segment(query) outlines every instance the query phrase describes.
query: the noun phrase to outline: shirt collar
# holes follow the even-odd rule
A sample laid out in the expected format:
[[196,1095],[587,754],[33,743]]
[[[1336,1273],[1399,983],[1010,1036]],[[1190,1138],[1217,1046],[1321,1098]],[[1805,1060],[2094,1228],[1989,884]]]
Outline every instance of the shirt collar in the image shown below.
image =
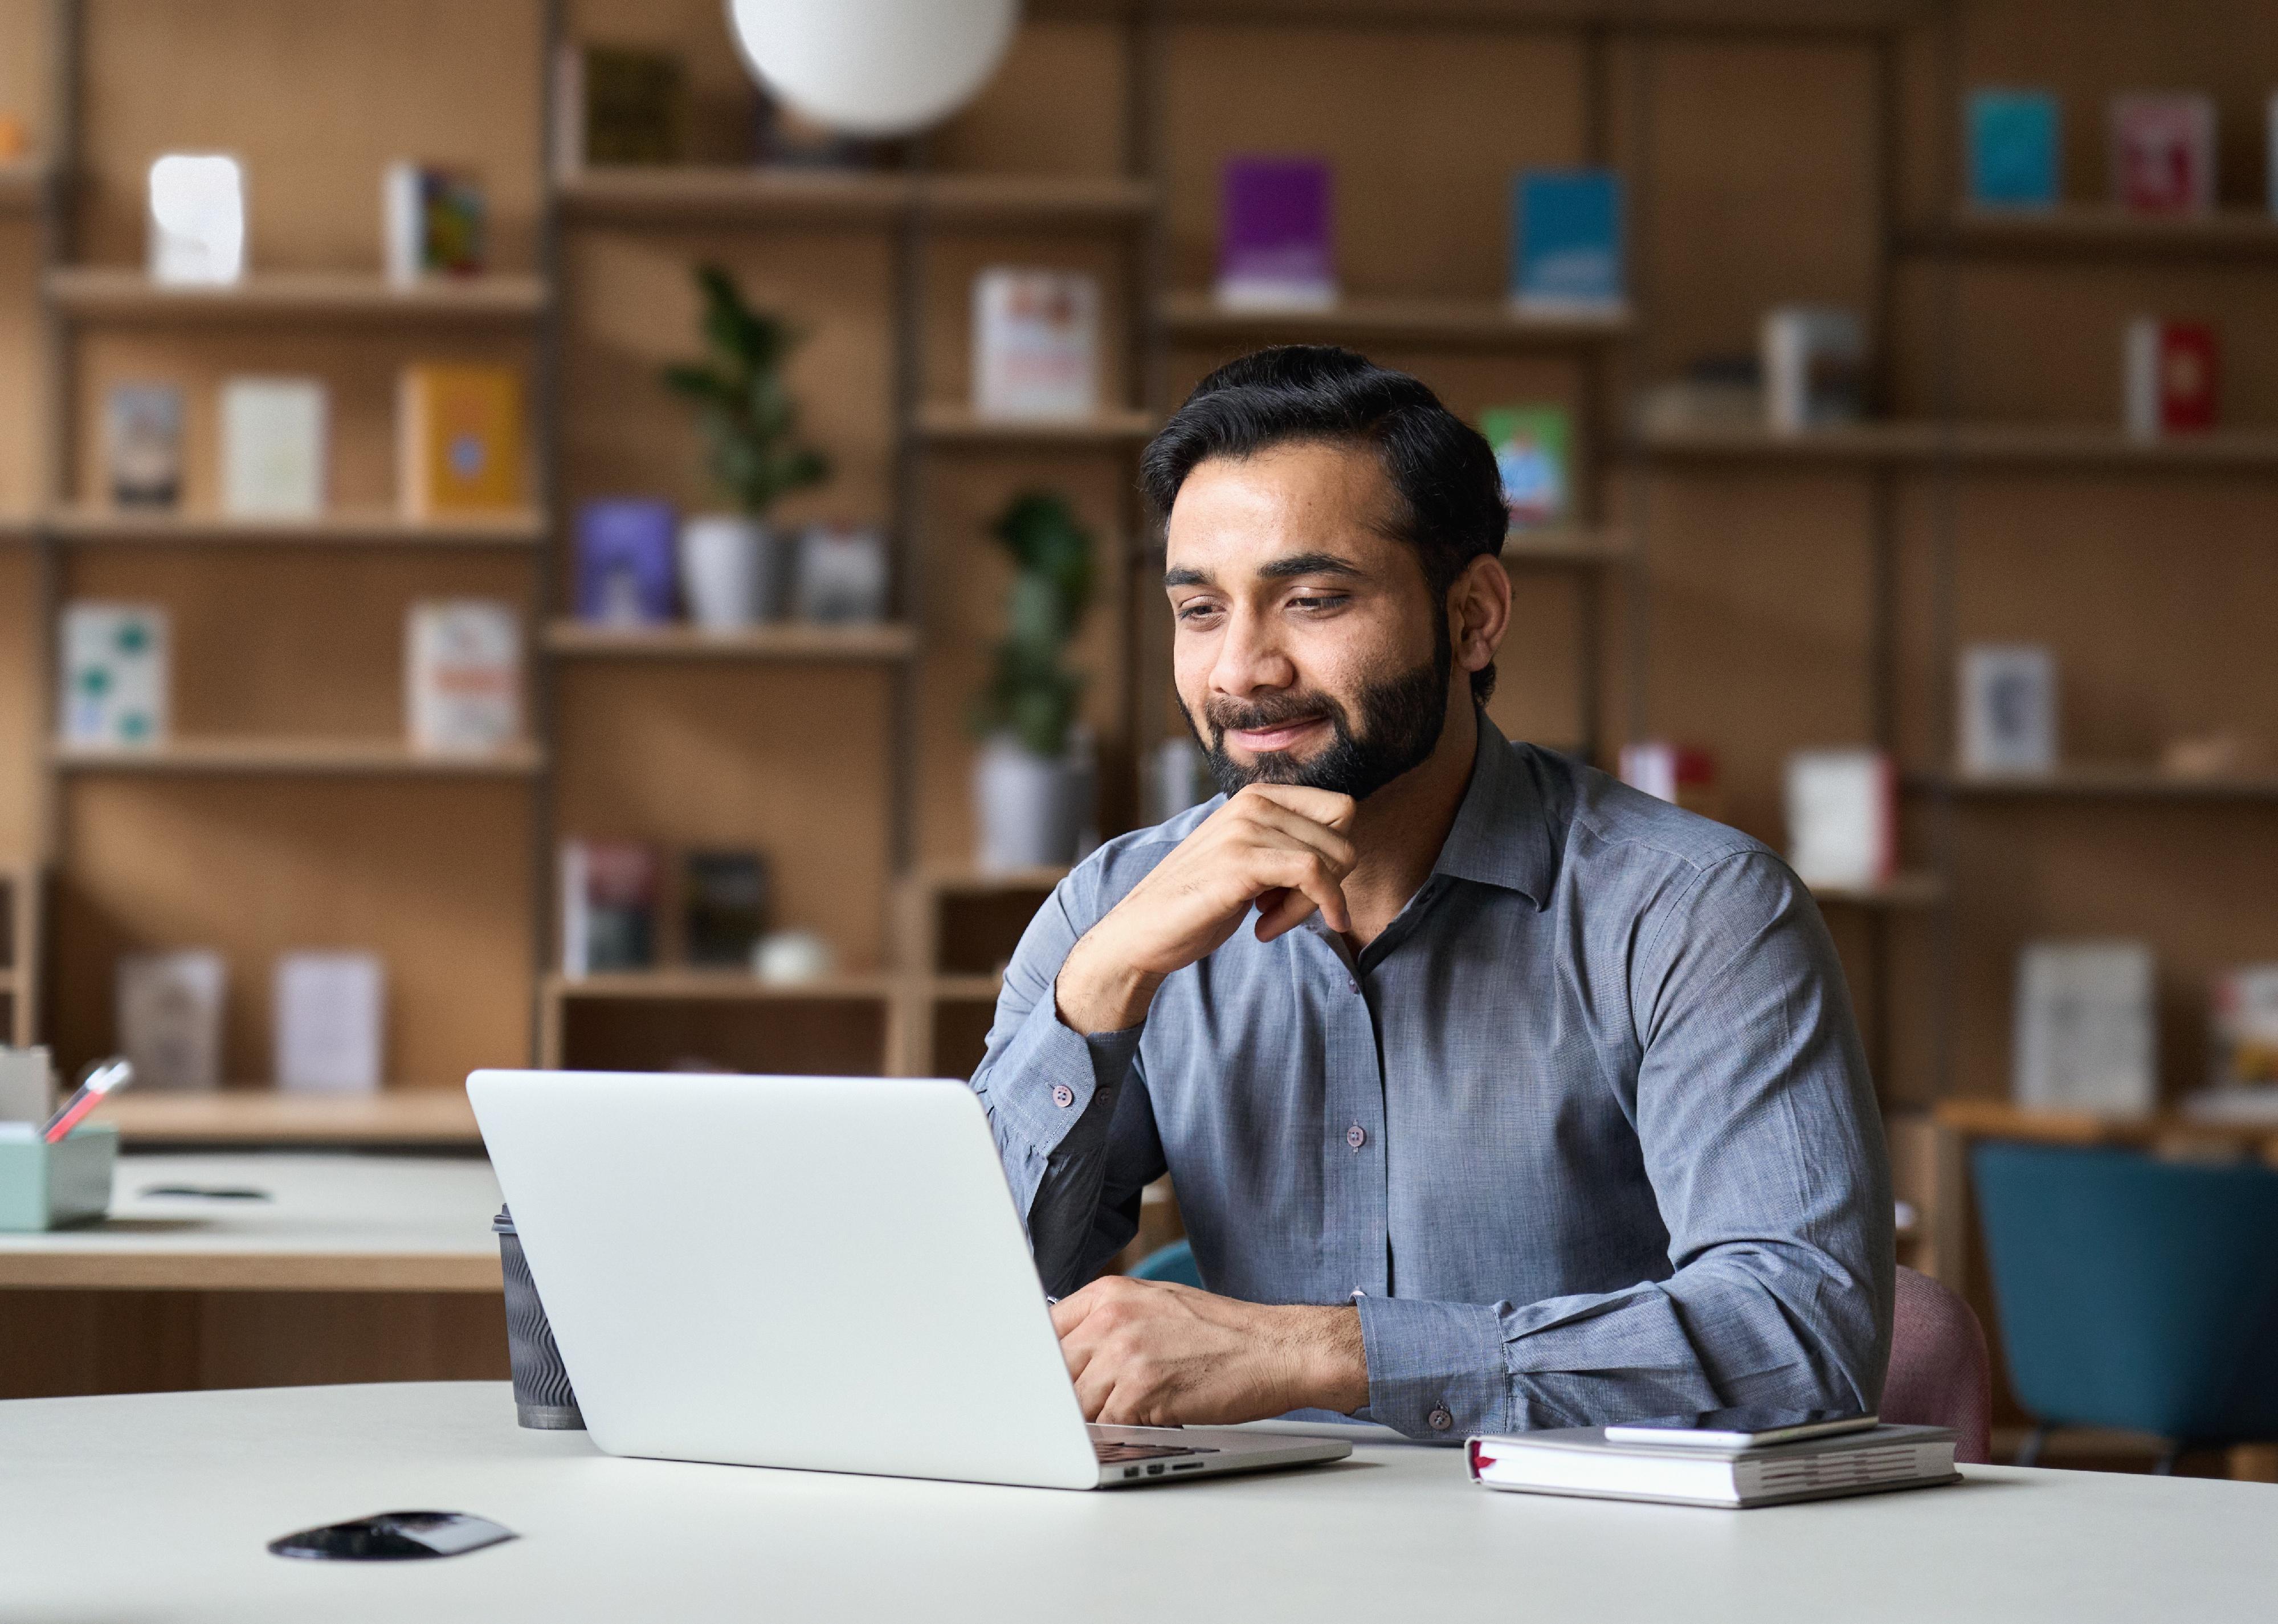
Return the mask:
[[1476,712],[1479,737],[1470,784],[1433,870],[1433,874],[1490,885],[1524,893],[1540,909],[1548,906],[1557,871],[1557,853],[1549,833],[1543,795],[1530,764],[1481,709]]

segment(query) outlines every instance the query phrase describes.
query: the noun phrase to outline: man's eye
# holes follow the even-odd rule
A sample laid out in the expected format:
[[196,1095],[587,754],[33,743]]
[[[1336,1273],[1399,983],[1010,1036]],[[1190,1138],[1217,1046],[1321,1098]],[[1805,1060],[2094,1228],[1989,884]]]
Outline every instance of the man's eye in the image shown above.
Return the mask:
[[1291,607],[1309,612],[1316,612],[1338,607],[1348,601],[1346,594],[1310,594],[1290,598],[1288,601]]
[[1216,614],[1216,606],[1204,602],[1194,602],[1179,608],[1176,611],[1176,618],[1182,623],[1196,623]]

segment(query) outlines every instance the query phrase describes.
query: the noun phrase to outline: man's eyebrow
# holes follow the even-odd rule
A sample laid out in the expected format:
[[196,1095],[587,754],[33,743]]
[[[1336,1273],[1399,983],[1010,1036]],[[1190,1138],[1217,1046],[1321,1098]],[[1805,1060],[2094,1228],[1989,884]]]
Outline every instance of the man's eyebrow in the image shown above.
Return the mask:
[[1189,567],[1181,567],[1166,571],[1164,579],[1166,588],[1191,586],[1207,586],[1212,578],[1204,571]]
[[1281,579],[1311,575],[1333,575],[1357,578],[1364,578],[1366,572],[1354,563],[1335,555],[1324,552],[1309,552],[1274,559],[1259,567],[1257,574],[1263,579]]

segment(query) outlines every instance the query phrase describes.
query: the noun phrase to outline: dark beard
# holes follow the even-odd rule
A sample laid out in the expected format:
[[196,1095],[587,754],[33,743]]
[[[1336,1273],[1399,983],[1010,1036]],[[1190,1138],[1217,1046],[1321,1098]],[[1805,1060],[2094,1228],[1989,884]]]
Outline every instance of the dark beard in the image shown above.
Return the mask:
[[[1205,750],[1211,770],[1221,791],[1230,796],[1250,783],[1280,784],[1321,789],[1362,800],[1425,762],[1435,749],[1444,727],[1452,663],[1452,647],[1443,629],[1433,660],[1405,673],[1365,685],[1357,700],[1364,725],[1356,732],[1344,708],[1325,693],[1287,692],[1245,704],[1229,701],[1205,707],[1208,737],[1181,700],[1181,711]],[[1226,750],[1225,733],[1313,716],[1324,716],[1334,728],[1334,740],[1317,755],[1301,760],[1284,751],[1262,753],[1250,767],[1236,762]]]

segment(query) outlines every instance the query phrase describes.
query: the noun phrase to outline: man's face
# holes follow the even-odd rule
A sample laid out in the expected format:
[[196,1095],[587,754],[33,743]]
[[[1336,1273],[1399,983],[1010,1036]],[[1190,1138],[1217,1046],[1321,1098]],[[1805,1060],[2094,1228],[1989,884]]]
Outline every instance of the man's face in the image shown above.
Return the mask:
[[1391,533],[1399,501],[1372,451],[1342,445],[1297,444],[1273,448],[1243,458],[1206,458],[1187,476],[1167,519],[1166,585],[1174,619],[1174,678],[1180,704],[1227,793],[1253,781],[1304,785],[1363,798],[1430,757],[1447,719],[1452,657],[1446,611],[1428,587],[1415,548]]

